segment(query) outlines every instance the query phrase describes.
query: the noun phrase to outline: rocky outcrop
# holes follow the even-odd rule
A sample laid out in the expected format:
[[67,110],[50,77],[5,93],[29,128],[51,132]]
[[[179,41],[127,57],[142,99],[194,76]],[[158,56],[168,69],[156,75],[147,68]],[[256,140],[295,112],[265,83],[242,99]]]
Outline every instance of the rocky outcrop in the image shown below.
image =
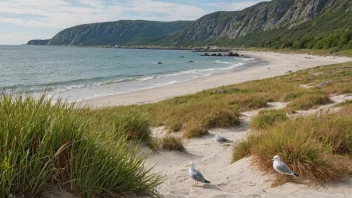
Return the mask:
[[233,57],[233,56],[237,57],[240,55],[238,53],[230,51],[230,52],[227,53],[223,56],[228,56]]

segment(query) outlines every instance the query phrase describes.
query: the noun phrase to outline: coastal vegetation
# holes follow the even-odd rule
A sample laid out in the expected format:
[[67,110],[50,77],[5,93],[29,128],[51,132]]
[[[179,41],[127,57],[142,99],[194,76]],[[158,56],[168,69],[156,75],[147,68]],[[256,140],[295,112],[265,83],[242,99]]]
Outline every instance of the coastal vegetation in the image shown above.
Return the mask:
[[[241,112],[267,107],[267,103],[276,101],[283,102],[290,102],[286,109],[287,112],[292,113],[296,110],[306,110],[324,104],[330,103],[329,94],[339,94],[352,93],[351,63],[343,63],[334,65],[322,66],[287,74],[287,75],[264,79],[251,81],[234,85],[220,87],[215,89],[206,90],[195,94],[177,97],[151,104],[112,107],[96,110],[102,112],[107,115],[114,114],[119,114],[119,112],[143,112],[149,120],[152,126],[164,126],[168,127],[170,132],[180,131],[185,138],[199,137],[208,133],[208,129],[219,127],[227,127],[241,124],[240,123]],[[312,85],[311,88],[305,88],[301,85]]]
[[102,118],[86,109],[79,109],[62,101],[57,101],[54,105],[50,99],[44,96],[37,98],[29,96],[0,95],[0,149],[0,197],[38,197],[50,186],[59,186],[81,197],[111,197],[141,195],[146,195],[152,197],[159,197],[156,187],[163,181],[162,175],[152,173],[150,168],[145,167],[144,162],[146,156],[142,156],[137,153],[136,144],[128,140],[136,140],[146,138],[145,133],[149,132],[148,123],[143,116],[136,114],[121,114]]
[[[86,197],[107,196],[145,195],[153,197],[159,196],[156,188],[163,180],[162,175],[153,173],[144,164],[145,157],[138,154],[137,143],[144,142],[153,148],[157,146],[169,150],[184,150],[181,139],[167,135],[156,145],[150,133],[150,127],[163,126],[169,127],[169,133],[178,133],[185,138],[199,137],[208,133],[208,129],[216,127],[227,127],[240,124],[241,112],[267,107],[267,103],[276,101],[291,102],[287,107],[293,111],[285,111],[293,114],[294,110],[314,108],[319,105],[329,103],[328,94],[352,94],[351,62],[333,65],[321,66],[296,72],[289,72],[285,75],[266,79],[258,80],[207,90],[194,94],[172,98],[158,103],[93,109],[85,107],[78,108],[61,101],[53,104],[50,98],[41,97],[1,95],[0,105],[1,153],[1,183],[0,188],[1,196],[15,195],[38,196],[49,186],[60,186],[80,196]],[[309,178],[316,181],[325,181],[343,178],[351,173],[350,158],[352,152],[351,107],[347,102],[338,113],[317,115],[294,119],[287,119],[284,110],[266,110],[261,112],[251,126],[253,130],[260,129],[259,133],[249,134],[248,138],[236,144],[233,156],[234,161],[252,154],[262,170],[271,171],[270,160],[274,154],[279,154],[289,163],[293,165],[293,169],[305,178]]]
[[165,136],[159,140],[160,147],[163,149],[171,151],[172,150],[180,151],[184,151],[185,149],[183,145],[182,140],[181,138],[172,136],[171,135],[167,135]]
[[[233,161],[236,161],[246,156],[250,155],[254,156],[254,163],[262,170],[270,173],[273,172],[271,158],[275,155],[279,155],[286,160],[286,163],[290,164],[293,171],[299,174],[301,179],[309,179],[317,183],[342,179],[351,176],[352,172],[352,128],[351,105],[345,107],[340,111],[334,114],[329,112],[293,119],[288,119],[264,130],[259,133],[252,132],[246,139],[241,141],[234,146]],[[280,178],[281,181],[288,178]]]
[[256,116],[251,120],[250,127],[253,129],[265,129],[277,123],[277,122],[284,121],[287,119],[286,113],[284,110],[268,109],[264,109],[259,112],[257,116]]

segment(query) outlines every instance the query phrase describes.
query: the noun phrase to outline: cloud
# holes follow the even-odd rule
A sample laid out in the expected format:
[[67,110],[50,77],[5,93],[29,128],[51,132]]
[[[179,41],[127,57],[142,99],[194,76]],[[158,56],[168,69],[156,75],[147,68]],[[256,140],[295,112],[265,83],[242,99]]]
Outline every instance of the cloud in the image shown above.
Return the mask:
[[[110,21],[124,19],[135,19],[146,19],[144,20],[157,19],[162,21],[181,20],[194,20],[209,12],[196,6],[150,0],[137,0],[123,1],[108,3],[101,0],[78,0],[73,3],[63,0],[4,0],[0,2],[0,22],[5,23],[12,23],[20,26],[33,27],[58,28],[65,28],[80,24],[96,22]],[[22,16],[24,15],[30,15],[35,16],[35,19],[30,19]],[[10,14],[15,16],[9,17],[3,14]],[[157,14],[159,17],[152,16]],[[132,16],[130,12],[134,12]]]

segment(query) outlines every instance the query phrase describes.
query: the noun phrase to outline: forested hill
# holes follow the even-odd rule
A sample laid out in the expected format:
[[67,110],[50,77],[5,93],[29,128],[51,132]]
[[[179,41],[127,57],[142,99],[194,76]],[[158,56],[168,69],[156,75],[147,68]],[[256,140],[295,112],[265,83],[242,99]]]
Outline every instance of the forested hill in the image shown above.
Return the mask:
[[235,46],[252,46],[282,48],[316,48],[347,47],[352,48],[352,42],[349,41],[352,39],[352,0],[274,0],[270,2],[263,2],[242,11],[234,12],[218,12],[207,15],[197,20],[178,37],[172,42],[176,42],[180,45],[195,45],[199,44],[206,45]]
[[[51,45],[113,45],[117,44],[132,45],[156,45],[169,46],[173,45],[182,46],[188,45],[195,46],[213,45],[224,46],[252,46],[276,48],[313,48],[317,49],[328,48],[337,48],[341,49],[352,48],[352,0],[271,0],[273,1],[259,3],[241,11],[221,12],[217,12],[206,15],[193,22],[173,22],[167,23],[139,21],[129,21],[130,24],[137,23],[139,25],[133,25],[131,30],[131,25],[115,25],[119,22],[107,23],[101,23],[79,26],[67,29],[61,32],[46,44]],[[154,25],[146,25],[143,23],[151,23]]]
[[122,45],[147,44],[151,42],[162,38],[172,33],[185,29],[185,28],[192,23],[188,21],[161,22],[138,20],[121,20],[121,21],[98,23],[80,25],[66,29],[60,32],[51,39],[46,42],[38,42],[38,40],[31,40],[26,44],[53,45],[84,45],[88,46],[103,45]]

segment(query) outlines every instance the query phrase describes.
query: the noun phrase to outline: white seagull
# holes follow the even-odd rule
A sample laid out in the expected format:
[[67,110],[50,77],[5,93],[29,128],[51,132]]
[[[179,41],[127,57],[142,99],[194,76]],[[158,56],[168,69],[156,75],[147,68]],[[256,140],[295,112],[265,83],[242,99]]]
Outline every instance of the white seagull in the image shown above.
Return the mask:
[[274,160],[273,165],[273,167],[278,173],[283,174],[289,175],[293,176],[298,177],[299,175],[293,172],[285,163],[281,161],[279,156],[277,155],[275,155],[273,159]]
[[219,143],[229,143],[233,141],[227,139],[227,138],[220,136],[219,137],[216,133],[215,137],[215,141],[217,141]]
[[189,176],[194,180],[196,181],[195,186],[198,186],[198,182],[204,183],[207,184],[211,182],[207,180],[206,180],[202,174],[198,171],[195,168],[195,166],[193,162],[191,162],[185,167],[189,167]]

